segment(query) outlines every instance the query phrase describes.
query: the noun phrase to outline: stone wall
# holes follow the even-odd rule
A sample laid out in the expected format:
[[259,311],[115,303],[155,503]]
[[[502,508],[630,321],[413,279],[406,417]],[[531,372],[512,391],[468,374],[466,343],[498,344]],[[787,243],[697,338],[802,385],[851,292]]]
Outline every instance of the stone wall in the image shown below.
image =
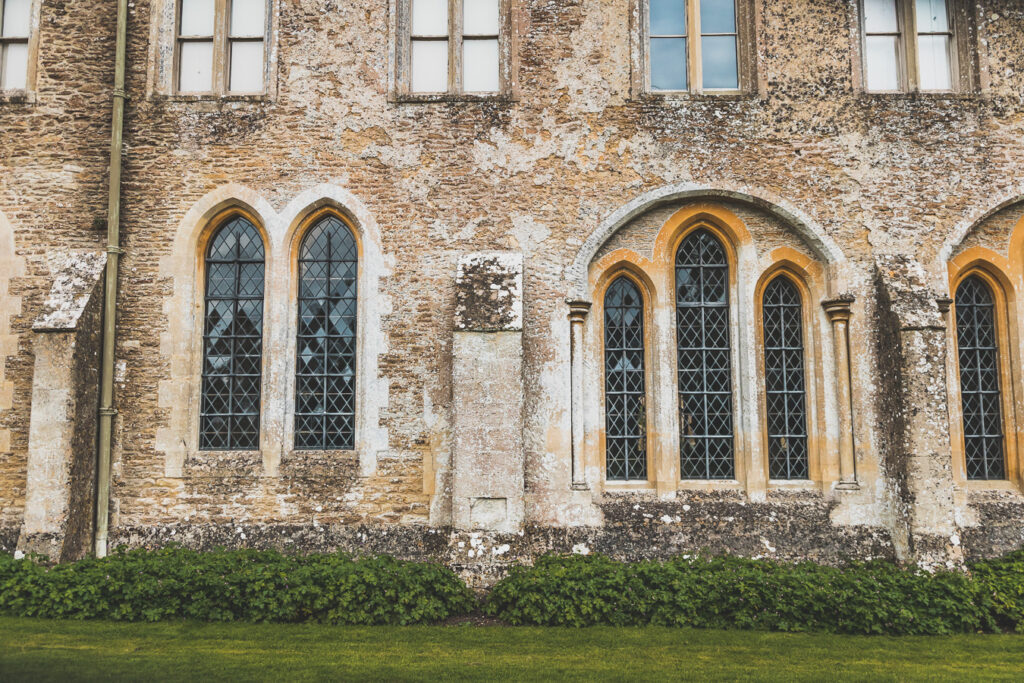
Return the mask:
[[0,234],[10,229],[12,252],[0,252],[1,279],[7,289],[0,288],[0,334],[4,335],[0,357],[4,387],[0,401],[0,433],[8,432],[10,441],[0,438],[0,547],[13,551],[23,519],[34,357],[30,329],[56,274],[57,264],[73,250],[97,248],[104,244],[109,150],[116,3],[105,0],[44,0],[37,2],[39,47],[34,90],[27,93],[0,93]]
[[[486,557],[509,558],[577,546],[623,554],[722,551],[835,561],[846,555],[914,558],[913,527],[964,529],[963,548],[969,557],[1021,546],[1024,501],[1018,488],[950,494],[952,520],[915,520],[912,508],[925,488],[945,486],[943,452],[936,441],[920,452],[915,419],[941,433],[939,404],[893,406],[894,396],[920,396],[928,391],[912,374],[944,353],[934,298],[949,295],[945,260],[973,241],[1008,239],[1011,220],[992,211],[1019,212],[1024,195],[1024,7],[1016,0],[968,2],[976,30],[979,92],[965,94],[871,95],[861,88],[854,0],[756,0],[757,81],[750,94],[652,99],[633,92],[634,0],[524,0],[517,5],[519,90],[511,100],[404,103],[390,96],[390,47],[394,1],[277,1],[271,41],[274,86],[265,98],[167,96],[165,1],[138,0],[130,5],[123,214],[124,258],[120,284],[112,532],[115,542],[292,544],[295,548],[358,547],[362,534],[469,567],[480,549],[462,533],[449,536],[456,424],[456,268],[463,254],[500,250],[522,253],[522,477],[525,537],[486,543]],[[618,248],[648,254],[651,240],[673,211],[703,201],[733,212],[750,233],[751,264],[766,267],[780,248],[818,274],[817,301],[846,294],[853,299],[850,332],[854,446],[859,490],[836,493],[831,473],[809,490],[687,490],[670,482],[652,491],[573,490],[568,298],[588,300],[591,265]],[[198,337],[174,336],[185,320],[194,328],[197,243],[218,210],[243,208],[260,220],[278,257],[267,337],[282,340],[275,358],[289,357],[289,240],[309,212],[327,203],[357,220],[374,283],[359,362],[373,366],[361,379],[368,401],[359,452],[295,453],[282,435],[258,452],[204,458],[188,448],[197,399],[187,390]],[[10,279],[8,294],[22,300],[11,333],[24,333],[50,281],[47,252],[95,245],[101,238],[110,97],[113,1],[46,2],[42,9],[39,88],[31,103],[0,101],[0,210],[9,220],[26,272]],[[13,384],[12,408],[0,411],[0,429],[10,429],[10,452],[0,454],[0,527],[16,528],[22,516],[33,354],[23,339],[7,358],[4,377]],[[900,332],[908,323],[892,322],[894,282],[876,277],[876,260],[891,255],[916,263],[928,285],[929,333]],[[835,450],[838,433],[830,328],[819,320],[823,451]],[[756,349],[750,347],[746,377],[750,416],[756,414]],[[592,382],[579,399],[594,411],[600,400]],[[287,380],[287,361],[276,359],[275,387]],[[945,544],[931,544],[928,562],[944,560]],[[267,407],[286,425],[286,402]],[[929,467],[910,466],[917,456],[931,458]]]

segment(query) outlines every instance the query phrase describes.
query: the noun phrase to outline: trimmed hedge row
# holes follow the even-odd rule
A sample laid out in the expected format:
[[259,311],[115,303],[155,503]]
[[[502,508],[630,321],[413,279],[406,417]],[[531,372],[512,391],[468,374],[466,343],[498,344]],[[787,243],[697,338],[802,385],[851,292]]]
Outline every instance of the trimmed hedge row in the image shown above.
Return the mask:
[[544,557],[532,567],[517,567],[492,590],[483,607],[486,614],[514,625],[582,626],[599,625],[651,625],[789,631],[821,631],[848,634],[938,634],[1014,630],[1024,633],[1024,551],[999,560],[975,563],[970,574],[955,572],[930,573],[904,569],[885,562],[855,564],[841,569],[806,563],[791,565],[729,557],[685,559],[622,564],[600,556]]
[[437,622],[481,608],[485,614],[514,625],[580,626],[601,625],[653,625],[788,631],[821,631],[850,634],[945,634],[967,632],[1024,631],[1024,550],[998,560],[973,563],[968,574],[957,572],[924,573],[881,562],[834,568],[808,563],[792,565],[729,557],[619,563],[602,556],[546,556],[531,567],[515,567],[480,604],[457,575],[440,565],[399,561],[386,556],[358,560],[344,554],[288,556],[272,551],[193,551],[168,547],[158,551],[121,550],[109,557],[50,567],[0,553],[0,614],[31,617],[136,621],[187,619],[206,621],[303,622],[356,625],[402,625]]
[[73,619],[104,619],[126,621],[153,621],[178,618],[206,621],[311,622],[352,625],[401,625],[434,622],[468,612],[476,605],[472,593],[454,573],[440,565],[399,561],[389,557],[354,559],[343,554],[288,556],[272,551],[226,551],[198,552],[175,548],[121,551],[104,559],[89,559],[48,568],[31,560],[14,560],[11,555],[0,554],[0,613],[15,616]]

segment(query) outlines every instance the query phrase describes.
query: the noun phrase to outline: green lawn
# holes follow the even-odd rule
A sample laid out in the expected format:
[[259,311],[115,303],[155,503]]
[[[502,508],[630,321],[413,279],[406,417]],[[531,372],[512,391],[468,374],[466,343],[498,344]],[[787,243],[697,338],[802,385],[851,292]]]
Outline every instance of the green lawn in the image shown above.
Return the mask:
[[332,627],[309,625],[217,625],[186,623],[128,624],[101,622],[70,622],[0,618],[0,680],[60,681],[101,679],[162,681],[177,680],[449,680],[609,680],[706,679],[749,680],[1021,680],[1024,676],[1024,637],[1008,635],[895,638],[633,628],[554,629],[458,626],[446,627]]

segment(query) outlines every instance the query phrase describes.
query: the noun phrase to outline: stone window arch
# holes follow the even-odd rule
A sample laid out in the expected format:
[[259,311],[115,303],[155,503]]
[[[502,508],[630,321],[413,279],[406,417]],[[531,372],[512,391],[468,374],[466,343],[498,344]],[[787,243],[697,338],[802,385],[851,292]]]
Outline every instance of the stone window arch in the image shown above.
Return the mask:
[[605,478],[609,481],[647,481],[649,456],[647,442],[648,430],[646,360],[647,343],[645,318],[648,314],[641,282],[621,271],[611,281],[604,293],[602,301],[603,329],[605,441]]
[[[944,244],[936,263],[942,267],[943,288],[948,287],[949,298],[938,299],[940,309],[946,313],[946,378],[952,472],[958,504],[971,503],[974,492],[983,497],[992,491],[1024,489],[1024,469],[1021,462],[1024,434],[1019,427],[1024,410],[1024,394],[1021,390],[1024,353],[1020,320],[1024,314],[1017,294],[1024,281],[1024,199],[1019,193],[1010,195],[959,224]],[[995,433],[994,426],[1002,427],[1003,472],[978,470],[976,444],[968,443]],[[981,425],[968,423],[977,420],[978,388],[994,397],[993,382],[998,383],[998,401],[984,411],[989,419],[993,417],[995,407],[1001,411],[998,421],[983,420]],[[984,369],[985,378],[964,378],[963,373],[973,368],[975,373]],[[994,329],[994,336],[976,328],[979,322]],[[987,357],[996,359],[995,374]],[[972,296],[973,304],[960,296]],[[986,338],[978,338],[977,332],[983,332]],[[980,313],[986,321],[974,318]]]
[[[766,228],[765,242],[775,248],[756,245],[745,220],[773,221],[740,206],[739,213],[713,202],[690,202],[678,208],[666,207],[644,214],[597,252],[588,269],[593,312],[587,315],[585,302],[572,302],[570,320],[582,324],[581,338],[592,340],[581,367],[585,404],[602,406],[598,419],[587,419],[588,408],[583,409],[581,433],[573,448],[583,450],[572,470],[607,474],[605,466],[615,455],[605,407],[608,402],[606,296],[616,278],[627,277],[644,293],[644,388],[648,469],[645,485],[601,475],[597,489],[649,488],[663,494],[678,490],[740,490],[761,497],[771,488],[826,490],[841,483],[840,458],[835,449],[843,429],[853,430],[849,419],[842,420],[843,389],[839,370],[848,358],[837,353],[836,339],[847,345],[846,331],[836,332],[829,306],[844,308],[849,320],[849,299],[829,300],[827,266],[806,253],[796,237],[793,246],[774,246],[787,238],[785,223]],[[792,356],[791,384],[765,383],[766,370],[773,368],[771,353]],[[770,423],[775,416],[770,402],[779,396],[793,403],[794,427],[772,431]],[[772,317],[781,305],[779,290],[786,290],[791,344],[777,343]],[[796,454],[788,458],[772,445],[787,443]]]
[[[388,381],[381,375],[380,358],[389,345],[382,320],[393,304],[381,285],[391,268],[391,260],[383,251],[380,232],[373,215],[352,192],[326,183],[306,189],[278,211],[254,189],[230,183],[212,191],[193,204],[178,222],[172,249],[161,258],[160,273],[172,287],[163,303],[165,326],[160,337],[160,352],[169,370],[157,389],[164,422],[157,430],[156,449],[163,454],[165,476],[171,479],[214,476],[283,477],[321,467],[337,472],[340,463],[356,468],[362,477],[376,474],[379,454],[388,450],[388,429],[380,417],[389,400]],[[200,450],[199,435],[205,294],[205,253],[217,227],[236,216],[243,216],[257,228],[265,246],[265,278],[263,352],[259,442],[252,450],[227,452]],[[355,351],[354,422],[349,443],[313,450],[295,448],[295,423],[300,251],[305,237],[327,216],[349,229],[357,250]]]
[[359,246],[355,232],[338,212],[324,210],[310,220],[301,241],[297,257],[298,272],[294,425],[294,447],[299,450],[353,450],[355,442],[357,379],[357,321]]
[[203,350],[199,428],[199,450],[255,450],[259,448],[262,394],[264,298],[266,259],[264,239],[254,221],[240,213],[233,212],[218,222],[206,245],[203,264],[204,276]]
[[1006,259],[981,247],[973,247],[951,261],[950,291],[953,296],[948,327],[950,375],[951,446],[953,451],[955,479],[971,486],[986,486],[990,483],[1018,480],[1020,470],[1016,432],[1015,378],[1017,370],[1014,351],[1019,343],[1019,333],[1011,323],[1011,311],[1015,310],[1014,289],[1002,266],[1010,264]]
[[681,477],[685,479],[735,479],[732,359],[732,334],[730,323],[729,261],[723,242],[708,226],[700,225],[684,236],[676,250],[675,263],[675,285],[676,333]]
[[803,313],[804,305],[802,293],[795,282],[785,274],[780,273],[771,279],[761,294],[762,347],[764,356],[765,425],[769,479],[809,479],[807,402],[806,397],[807,374],[806,369]]
[[980,272],[969,274],[959,282],[954,294],[954,312],[958,371],[960,387],[960,403],[963,428],[963,441],[966,476],[968,480],[1001,480],[1006,478],[1005,455],[1005,432],[1003,420],[1000,344],[998,331],[994,290]]

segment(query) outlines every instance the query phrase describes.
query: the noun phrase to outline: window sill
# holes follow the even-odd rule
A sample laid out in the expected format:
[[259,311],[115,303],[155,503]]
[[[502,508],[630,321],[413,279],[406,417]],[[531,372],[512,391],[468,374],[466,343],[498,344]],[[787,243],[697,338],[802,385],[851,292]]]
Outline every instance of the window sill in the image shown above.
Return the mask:
[[796,490],[820,490],[820,485],[816,482],[809,479],[795,480],[784,480],[770,479],[768,482],[768,489]]
[[743,484],[739,481],[734,479],[728,480],[687,479],[678,481],[678,491],[703,491],[736,490],[740,491],[744,490]]
[[758,98],[758,93],[754,91],[742,90],[723,90],[721,91],[704,91],[700,92],[684,91],[647,91],[639,94],[633,99],[638,102],[650,104],[666,104],[682,102],[729,102],[754,100]]
[[1007,480],[969,480],[965,482],[967,491],[971,493],[1002,492],[1020,493],[1020,487],[1014,482]]
[[418,94],[402,93],[404,94],[394,94],[389,98],[392,104],[440,104],[463,103],[479,103],[510,106],[515,100],[512,96],[506,93],[475,94],[459,93],[440,93]]
[[651,482],[646,480],[638,481],[622,481],[616,480],[610,481],[606,480],[603,485],[604,491],[609,492],[656,491],[655,485]]
[[243,94],[218,94],[212,93],[190,94],[182,94],[161,94],[153,95],[153,99],[157,101],[170,102],[182,102],[186,103],[190,102],[229,103],[262,103],[271,101],[269,94],[265,93]]
[[966,101],[975,100],[981,98],[981,93],[975,92],[941,91],[874,91],[860,90],[857,94],[860,99],[881,102],[887,102],[925,101],[929,102],[942,101]]
[[21,90],[4,90],[0,91],[0,104],[35,104],[37,100],[36,91],[20,89]]

